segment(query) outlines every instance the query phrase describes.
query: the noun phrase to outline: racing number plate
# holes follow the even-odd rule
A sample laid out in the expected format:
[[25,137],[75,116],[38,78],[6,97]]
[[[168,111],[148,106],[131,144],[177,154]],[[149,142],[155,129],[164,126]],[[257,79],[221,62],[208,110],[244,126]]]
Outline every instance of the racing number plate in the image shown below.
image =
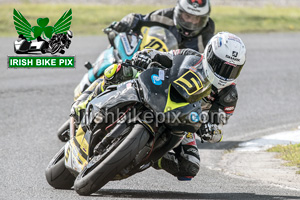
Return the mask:
[[204,87],[203,86],[201,79],[192,71],[190,70],[184,74],[176,80],[173,82],[175,83],[181,87],[186,91],[188,95],[191,95],[195,93]]

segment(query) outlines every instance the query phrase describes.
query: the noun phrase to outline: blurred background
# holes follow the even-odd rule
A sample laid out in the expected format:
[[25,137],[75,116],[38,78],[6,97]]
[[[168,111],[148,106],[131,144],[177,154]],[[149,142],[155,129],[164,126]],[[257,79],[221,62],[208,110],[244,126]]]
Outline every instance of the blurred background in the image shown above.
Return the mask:
[[[157,9],[172,7],[176,5],[176,0],[166,0],[162,1],[156,0],[128,0],[124,1],[114,0],[103,0],[99,1],[93,0],[89,1],[77,0],[69,0],[65,1],[59,0],[55,0],[50,2],[45,0],[0,0],[0,36],[10,36],[17,35],[13,25],[12,12],[13,9],[20,9],[22,13],[31,24],[36,24],[36,19],[40,17],[47,16],[50,20],[50,24],[55,22],[63,13],[63,12],[71,7],[73,11],[72,30],[76,35],[97,35],[102,34],[101,30],[113,21],[117,21],[130,12],[145,14]],[[212,7],[211,18],[215,21],[216,27],[216,32],[226,30],[230,32],[240,33],[251,32],[273,32],[300,31],[300,1],[294,0],[211,0]]]

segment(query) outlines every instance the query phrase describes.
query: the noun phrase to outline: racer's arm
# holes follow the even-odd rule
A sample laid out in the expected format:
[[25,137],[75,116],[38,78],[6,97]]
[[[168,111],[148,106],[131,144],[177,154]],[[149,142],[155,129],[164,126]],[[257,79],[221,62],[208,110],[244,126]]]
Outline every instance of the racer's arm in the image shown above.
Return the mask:
[[113,26],[116,31],[121,32],[127,32],[132,29],[134,29],[137,25],[139,21],[144,20],[144,16],[140,14],[130,13],[124,17],[118,22],[115,23],[114,26]]
[[238,97],[236,88],[236,84],[228,86],[219,92],[216,98],[213,102],[211,107],[208,113],[208,122],[202,124],[198,132],[199,133],[201,138],[211,143],[216,143],[221,141],[223,137],[223,134],[221,130],[223,125],[226,124],[229,118],[233,113],[235,109],[237,103]]
[[173,18],[173,14],[174,8],[166,8],[168,9],[164,9],[156,10],[148,14],[144,15],[135,13],[131,13],[127,15],[120,20],[120,22],[117,22],[115,26],[114,27],[115,30],[119,32],[126,32],[137,27],[138,25],[139,24],[145,22],[145,24],[148,22],[156,24],[158,24],[166,26],[174,26]]
[[124,17],[118,22],[113,22],[113,27],[116,31],[121,32],[127,32],[133,29],[137,26],[140,21],[149,21],[150,19],[150,14],[146,15],[138,14],[134,13],[130,13]]
[[222,125],[226,124],[228,119],[232,116],[236,106],[238,99],[238,95],[235,83],[221,90],[217,98],[212,104],[212,106],[209,112],[210,120],[211,123],[219,125],[219,127],[222,127]]
[[170,68],[172,67],[172,61],[175,55],[195,55],[201,57],[201,54],[198,52],[194,50],[190,49],[182,49],[172,50],[168,52],[162,52],[152,49],[144,49],[144,50],[137,52],[133,57],[134,64],[143,67],[147,67],[150,62],[157,62],[161,64],[165,67]]

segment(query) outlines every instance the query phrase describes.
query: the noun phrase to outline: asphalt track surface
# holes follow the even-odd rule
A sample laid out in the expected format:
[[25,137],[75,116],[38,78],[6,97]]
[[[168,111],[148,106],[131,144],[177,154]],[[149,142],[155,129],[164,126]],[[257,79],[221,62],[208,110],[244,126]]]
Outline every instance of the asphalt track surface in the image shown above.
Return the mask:
[[269,34],[240,34],[248,50],[248,59],[239,79],[238,84],[239,100],[235,114],[225,128],[225,138],[223,142],[217,145],[205,144],[199,144],[202,161],[201,170],[196,178],[188,182],[180,182],[175,178],[163,171],[151,169],[122,181],[108,183],[103,189],[89,197],[80,197],[74,190],[56,190],[50,187],[46,181],[44,171],[50,160],[63,145],[56,137],[56,131],[68,116],[73,96],[73,89],[87,70],[82,66],[86,60],[94,61],[100,52],[106,48],[108,40],[104,37],[75,37],[71,45],[71,49],[67,51],[67,55],[76,55],[76,69],[7,69],[7,55],[14,55],[13,48],[13,42],[16,38],[0,38],[0,106],[1,110],[0,121],[0,199],[127,199],[279,199],[300,199],[300,190],[294,190],[239,176],[228,175],[219,168],[218,163],[224,150],[234,147],[239,142],[282,130],[290,130],[300,124],[300,107],[299,103],[300,91],[300,69],[299,65],[300,41],[300,33],[271,33]]

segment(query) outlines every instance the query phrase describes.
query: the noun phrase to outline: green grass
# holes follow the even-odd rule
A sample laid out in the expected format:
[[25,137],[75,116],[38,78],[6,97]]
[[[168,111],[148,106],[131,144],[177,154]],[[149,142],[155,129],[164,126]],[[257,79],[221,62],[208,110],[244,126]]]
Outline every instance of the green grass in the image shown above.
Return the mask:
[[[34,25],[35,27],[37,18],[44,17],[48,17],[50,21],[49,25],[54,25],[55,23],[64,12],[70,8],[73,10],[73,18],[71,28],[75,35],[93,35],[102,34],[101,30],[113,21],[117,21],[127,14],[133,12],[145,14],[157,9],[170,7],[171,6],[135,5],[124,5],[120,6],[106,5],[99,5],[67,4],[28,4],[1,4],[0,9],[0,36],[17,36],[13,23],[13,9],[15,8],[23,14],[33,27]],[[261,7],[234,7],[218,6],[212,8],[212,12],[211,16],[214,20],[216,25],[216,31],[227,31],[235,33],[240,32],[250,32],[291,31],[300,31],[300,8],[272,7],[273,6]]]
[[294,8],[278,7],[268,6],[260,8],[256,7],[226,7],[214,7],[212,10],[212,17],[216,23],[216,27],[217,31],[226,30],[233,32],[273,32],[277,31],[281,32],[290,31],[300,31],[300,22],[299,24],[300,16],[300,8]]
[[[279,153],[277,157],[287,161],[286,166],[298,166],[300,169],[300,144],[292,144],[288,145],[278,145],[267,150],[269,152],[275,152]],[[300,174],[300,170],[295,173]]]
[[138,10],[143,14],[145,14],[161,7],[153,6],[122,6],[100,5],[90,5],[74,4],[76,5],[68,4],[24,4],[17,4],[13,5],[0,5],[0,35],[5,36],[13,36],[17,35],[13,22],[13,10],[14,8],[22,13],[22,14],[29,22],[33,26],[37,25],[36,20],[42,17],[48,17],[50,20],[49,25],[54,25],[58,19],[62,16],[64,12],[70,8],[72,8],[72,19],[71,30],[77,35],[91,35],[102,34],[102,29],[108,26],[112,21],[118,21],[127,14]]

